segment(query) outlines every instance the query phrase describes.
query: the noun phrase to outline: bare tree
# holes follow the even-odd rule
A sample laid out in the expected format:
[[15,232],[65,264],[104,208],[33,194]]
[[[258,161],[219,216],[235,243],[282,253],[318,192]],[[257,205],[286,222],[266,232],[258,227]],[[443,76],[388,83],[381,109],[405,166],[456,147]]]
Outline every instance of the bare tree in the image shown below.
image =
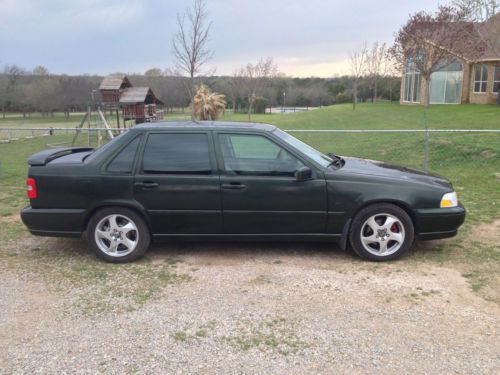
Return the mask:
[[1,76],[0,74],[0,105],[2,109],[2,117],[5,118],[6,91],[8,83],[7,80],[6,76],[2,74]]
[[378,84],[380,79],[384,76],[386,64],[385,64],[387,48],[385,43],[380,44],[376,41],[372,46],[367,52],[366,61],[366,72],[367,78],[370,88],[372,91],[372,102],[376,102],[378,91]]
[[394,63],[393,57],[387,48],[385,52],[385,57],[382,64],[382,69],[381,76],[384,80],[386,82],[388,91],[389,91],[388,98],[392,103],[393,97],[394,86],[397,84],[399,88],[401,84],[401,73],[399,68],[395,62]]
[[500,11],[500,0],[455,0],[451,3],[466,15],[466,18],[471,21],[480,22],[486,21]]
[[353,110],[355,110],[358,99],[358,88],[360,79],[362,78],[366,71],[367,64],[368,50],[365,42],[362,47],[358,50],[352,51],[349,54],[349,63],[350,71],[352,82],[353,106]]
[[[177,22],[178,30],[174,36],[172,41],[173,53],[176,60],[176,70],[190,78],[186,87],[192,104],[195,91],[195,78],[202,74],[204,66],[213,57],[213,52],[208,47],[209,35],[211,27],[211,22],[208,22],[208,15],[204,0],[194,0],[193,5],[182,15],[177,15]],[[194,107],[191,105],[192,116],[194,116]]]
[[244,69],[244,86],[248,101],[248,118],[251,119],[251,114],[255,100],[258,95],[262,95],[264,89],[278,73],[278,68],[271,57],[266,58],[268,59],[260,59],[256,64],[248,63]]
[[173,69],[167,68],[163,73],[163,82],[161,86],[159,92],[161,97],[165,103],[168,110],[172,111],[174,107],[181,107],[184,111],[184,109],[190,102],[190,98],[188,93],[185,89],[188,78],[180,76],[180,74]]
[[452,3],[464,13],[466,19],[474,23],[474,28],[483,43],[485,43],[488,49],[500,53],[500,15],[496,14],[500,12],[500,0],[456,0]]
[[462,51],[475,48],[470,37],[473,30],[472,24],[464,21],[464,13],[452,7],[440,6],[436,13],[419,12],[411,15],[407,22],[395,35],[395,42],[390,51],[393,58],[401,70],[410,62],[418,72],[419,71],[425,85],[424,106],[429,107],[429,92],[431,75],[442,67],[454,55],[455,51]]
[[49,74],[49,72],[47,68],[46,67],[42,65],[37,65],[33,70],[33,75],[38,76],[48,76]]
[[162,70],[159,68],[150,68],[144,72],[144,76],[149,77],[161,77],[163,74]]
[[236,111],[236,107],[238,98],[243,94],[245,83],[245,69],[241,68],[240,69],[236,69],[233,73],[229,78],[227,82],[227,91],[232,102],[232,108],[234,114]]
[[43,116],[53,116],[53,112],[58,106],[58,100],[62,97],[60,88],[59,87],[59,82],[55,79],[48,76],[40,76],[34,83],[33,87],[34,93],[33,101],[38,110],[40,111]]
[[25,75],[25,70],[16,65],[13,65],[4,67],[4,73],[7,78],[7,84],[5,92],[5,99],[8,110],[15,110],[19,108],[21,104],[19,100],[20,98],[20,92],[19,88],[21,77]]

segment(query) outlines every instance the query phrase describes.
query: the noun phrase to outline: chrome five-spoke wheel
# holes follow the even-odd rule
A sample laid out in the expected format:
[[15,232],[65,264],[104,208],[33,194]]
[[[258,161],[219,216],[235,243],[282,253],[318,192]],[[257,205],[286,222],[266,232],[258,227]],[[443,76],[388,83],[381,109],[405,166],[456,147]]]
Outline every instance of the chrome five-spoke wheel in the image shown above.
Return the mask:
[[134,251],[139,241],[139,231],[137,226],[132,219],[124,215],[118,214],[114,214],[106,216],[99,221],[95,227],[95,241],[100,250],[107,255],[114,257],[122,257],[127,255]]
[[410,249],[414,241],[415,236],[413,222],[407,212],[400,207],[389,203],[377,203],[368,206],[359,211],[354,217],[350,230],[349,238],[351,246],[357,254],[367,259],[375,261],[383,261],[395,259],[401,256]]
[[402,222],[396,217],[387,213],[380,213],[372,216],[365,221],[362,227],[361,234],[361,241],[365,249],[372,254],[379,256],[387,256],[397,252],[404,243],[405,235],[405,231]]

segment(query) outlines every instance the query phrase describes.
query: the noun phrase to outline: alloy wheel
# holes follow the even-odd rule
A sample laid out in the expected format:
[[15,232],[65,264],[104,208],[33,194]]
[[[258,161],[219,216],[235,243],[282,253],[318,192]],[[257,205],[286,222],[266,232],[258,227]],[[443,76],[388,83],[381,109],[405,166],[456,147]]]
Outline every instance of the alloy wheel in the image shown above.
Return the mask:
[[404,225],[402,223],[396,216],[386,213],[381,213],[369,217],[363,224],[360,235],[361,237],[361,242],[365,250],[374,255],[379,256],[388,256],[398,251],[404,243],[405,235]]
[[95,236],[96,244],[103,253],[113,257],[120,257],[125,256],[134,251],[139,241],[139,232],[135,223],[129,218],[127,216],[115,214],[116,215],[109,215],[100,220],[95,229]]

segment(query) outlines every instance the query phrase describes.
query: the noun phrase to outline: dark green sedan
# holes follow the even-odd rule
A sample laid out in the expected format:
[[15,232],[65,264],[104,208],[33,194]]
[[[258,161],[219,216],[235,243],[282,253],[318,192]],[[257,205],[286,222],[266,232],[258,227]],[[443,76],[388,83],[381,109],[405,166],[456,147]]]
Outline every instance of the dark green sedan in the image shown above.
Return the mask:
[[450,182],[438,176],[380,162],[322,153],[275,127],[265,124],[213,122],[169,122],[135,126],[97,150],[86,148],[65,148],[42,151],[30,157],[27,184],[30,205],[21,211],[22,220],[32,234],[46,236],[85,236],[99,257],[111,262],[125,262],[137,259],[145,253],[152,239],[210,240],[215,239],[254,240],[322,241],[338,242],[343,250],[349,245],[362,257],[376,261],[396,259],[409,250],[416,240],[427,240],[455,236],[465,217],[465,209],[460,204]]

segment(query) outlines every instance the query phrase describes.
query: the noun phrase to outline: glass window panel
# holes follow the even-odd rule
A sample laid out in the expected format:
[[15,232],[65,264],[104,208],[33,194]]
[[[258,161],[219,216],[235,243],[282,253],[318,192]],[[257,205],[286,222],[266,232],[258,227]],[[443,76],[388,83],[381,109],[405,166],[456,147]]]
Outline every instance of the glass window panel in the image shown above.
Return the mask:
[[482,74],[481,76],[483,81],[486,81],[487,79],[487,67],[486,65],[482,65]]
[[481,79],[482,65],[476,65],[475,68],[475,81],[480,81]]
[[131,173],[136,153],[141,137],[139,136],[133,140],[126,146],[120,152],[113,160],[109,165],[107,169],[109,172],[124,173]]
[[440,71],[432,73],[431,78],[430,90],[429,95],[429,99],[430,103],[435,104],[443,104],[445,101],[445,97],[444,92],[445,94],[446,79],[447,73]]
[[208,139],[206,134],[181,134],[165,133],[163,134],[153,134],[149,136],[145,149],[143,159],[143,167],[144,173],[154,173],[165,174],[169,173],[192,174],[211,174]]
[[409,101],[409,95],[410,87],[409,89],[410,83],[410,76],[409,74],[405,74],[404,79],[404,101]]
[[462,82],[463,74],[462,72],[453,72],[449,71],[451,72],[447,72],[446,86],[445,91],[445,103],[450,104],[459,104],[461,101]]
[[421,81],[421,77],[419,73],[415,73],[414,77],[413,96],[413,102],[418,102],[420,99],[420,91]]
[[462,65],[459,61],[455,60],[448,64],[445,68],[446,71],[453,72],[458,71],[462,71]]
[[287,151],[265,137],[256,135],[220,134],[219,140],[224,160],[225,169],[229,174],[261,176],[293,176],[297,170],[304,166],[302,163]]
[[486,92],[487,84],[487,65],[483,64],[479,64],[475,66],[475,75],[474,88],[474,92],[479,93]]
[[410,102],[420,102],[420,93],[421,79],[420,74],[412,60],[408,58],[406,66],[404,77],[404,84],[403,101]]

